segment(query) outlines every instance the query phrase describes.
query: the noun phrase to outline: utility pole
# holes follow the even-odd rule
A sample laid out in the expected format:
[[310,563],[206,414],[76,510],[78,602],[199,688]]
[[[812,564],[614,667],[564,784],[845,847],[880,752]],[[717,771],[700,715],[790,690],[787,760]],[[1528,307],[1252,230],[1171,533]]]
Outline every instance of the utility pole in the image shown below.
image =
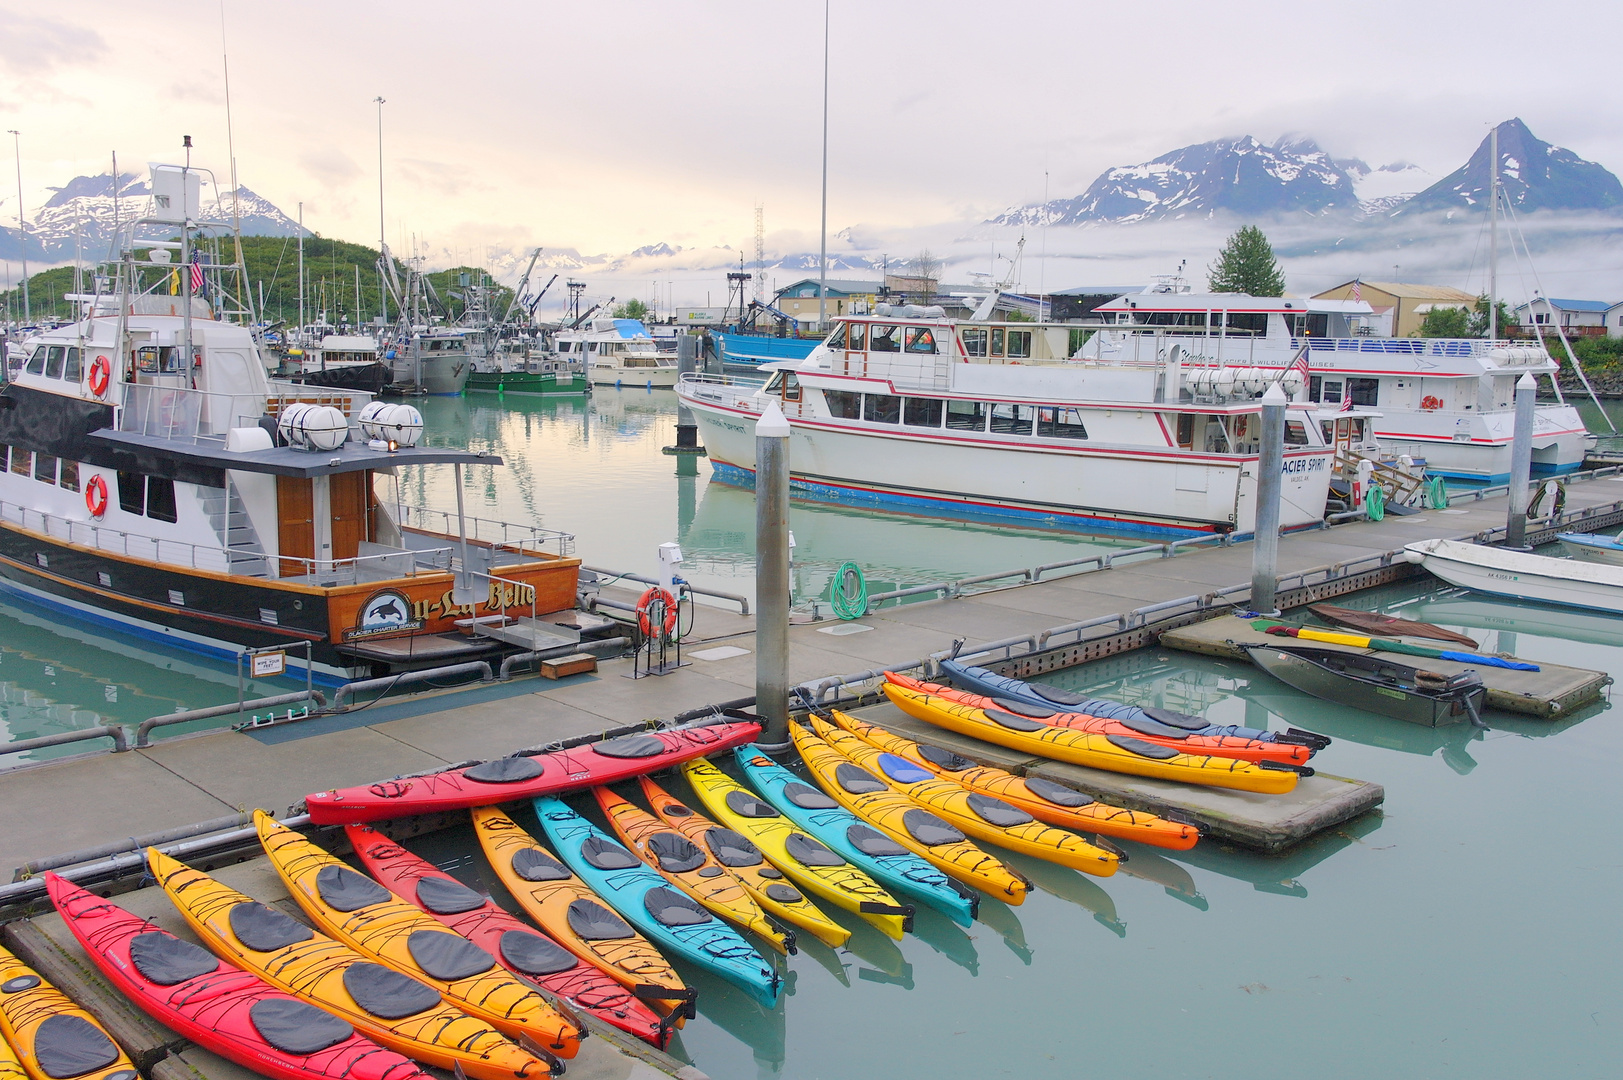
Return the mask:
[[29,296],[28,270],[26,254],[27,235],[23,204],[23,190],[20,157],[20,131],[12,129],[8,132],[14,136],[14,145],[16,156],[16,170],[19,205],[18,210],[19,233],[22,267],[22,287],[24,307],[24,322],[31,322],[31,308]]

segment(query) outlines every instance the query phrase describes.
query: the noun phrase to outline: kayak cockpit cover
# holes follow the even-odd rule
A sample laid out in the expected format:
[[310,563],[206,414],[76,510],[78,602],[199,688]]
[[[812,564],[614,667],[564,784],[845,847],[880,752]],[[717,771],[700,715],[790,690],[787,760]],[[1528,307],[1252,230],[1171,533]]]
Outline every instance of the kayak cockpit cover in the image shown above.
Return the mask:
[[847,828],[846,833],[847,840],[862,853],[875,858],[899,856],[909,854],[906,849],[881,833],[862,823],[854,823]]
[[886,791],[886,786],[866,770],[854,764],[843,762],[836,766],[835,779],[843,789],[852,794],[863,794]]
[[636,936],[631,927],[616,914],[592,900],[579,899],[571,902],[567,911],[567,920],[570,927],[579,936],[588,941],[626,939]]
[[1038,705],[1013,699],[994,696],[993,701],[998,708],[1020,715],[1042,719],[1056,715],[1056,710]]
[[743,817],[762,819],[768,819],[780,816],[776,809],[747,791],[732,789],[725,794],[724,801],[728,808]]
[[1003,801],[979,793],[970,793],[965,801],[975,814],[992,825],[1002,828],[1011,828],[1030,823],[1035,820],[1031,815]]
[[354,1029],[346,1022],[304,1002],[284,997],[262,999],[250,1007],[249,1018],[256,1031],[271,1046],[288,1054],[309,1055],[343,1042],[354,1034]]
[[936,766],[948,772],[961,772],[973,767],[975,763],[948,750],[929,744],[920,743],[916,745],[919,754]]
[[782,789],[783,795],[796,806],[805,809],[828,809],[837,808],[839,804],[834,800],[822,792],[805,784],[795,782],[785,783]]
[[490,954],[461,935],[447,931],[435,930],[419,930],[410,934],[407,940],[408,949],[414,961],[431,977],[446,982],[453,982],[486,972],[495,966],[495,960]]
[[878,763],[886,775],[898,783],[910,784],[935,779],[931,773],[912,762],[893,754],[880,753]]
[[241,944],[254,951],[271,952],[312,939],[313,931],[284,913],[256,901],[245,901],[235,905],[229,910],[228,919],[232,932]]
[[545,769],[531,757],[509,757],[484,762],[465,770],[463,774],[465,778],[476,782],[493,784],[522,782],[541,776]]
[[1152,707],[1147,707],[1140,710],[1150,719],[1166,725],[1189,731],[1199,731],[1211,725],[1205,718],[1179,712]]
[[515,874],[524,880],[534,882],[541,882],[567,879],[572,876],[570,870],[548,853],[538,848],[519,849],[512,857],[510,864]]
[[659,832],[650,837],[647,843],[648,851],[654,855],[661,869],[671,873],[685,873],[700,868],[706,861],[706,857],[702,850],[681,835],[673,832]]
[[364,961],[350,964],[343,972],[342,981],[347,992],[365,1012],[385,1020],[396,1020],[437,1008],[441,1003],[440,995],[426,984],[380,965]]
[[703,837],[717,861],[728,867],[749,867],[761,865],[765,857],[750,840],[733,830],[717,827],[707,830]]
[[389,901],[392,897],[387,889],[356,871],[343,866],[329,864],[323,867],[316,876],[316,888],[321,899],[329,906],[340,912],[347,913]]
[[1188,739],[1190,731],[1161,723],[1147,717],[1124,717],[1117,720],[1121,725],[1140,734],[1162,738],[1179,740]]
[[929,812],[921,809],[910,809],[903,814],[903,824],[909,834],[920,843],[926,846],[937,846],[965,841],[964,834],[944,820]]
[[842,857],[814,839],[801,833],[793,832],[785,838],[785,847],[788,854],[804,865],[812,867],[844,865],[845,861]]
[[632,759],[654,757],[666,752],[667,747],[664,741],[653,735],[645,734],[639,734],[620,737],[591,745],[590,749],[602,755],[615,758]]
[[442,915],[453,915],[475,910],[484,906],[485,900],[483,896],[459,882],[442,877],[424,876],[418,880],[415,889],[416,899],[431,913]]
[[151,931],[136,935],[131,939],[129,948],[132,962],[143,977],[160,986],[172,986],[216,971],[219,966],[218,958],[196,945],[179,939],[163,931]]
[[1110,734],[1105,737],[1110,743],[1118,748],[1143,757],[1162,760],[1176,757],[1180,753],[1176,749],[1124,736]]
[[1023,732],[1036,732],[1044,730],[1047,726],[1036,721],[998,709],[984,709],[984,714],[990,719],[1002,726],[1011,730]]
[[802,893],[790,886],[780,883],[767,884],[763,891],[766,896],[774,901],[784,904],[800,903],[804,898]]
[[649,890],[644,896],[644,905],[649,914],[663,925],[674,927],[696,925],[712,921],[713,917],[689,897],[668,887],[661,886]]
[[1027,789],[1045,801],[1055,805],[1070,808],[1077,808],[1091,804],[1093,800],[1079,792],[1054,782],[1039,778],[1027,776],[1024,780]]
[[592,866],[601,870],[618,870],[641,866],[641,862],[621,845],[604,837],[594,835],[589,837],[582,843],[580,851],[582,857]]
[[46,1018],[35,1031],[33,1049],[35,1059],[40,1069],[53,1080],[63,1080],[106,1068],[118,1060],[120,1053],[117,1047],[103,1030],[82,1016],[60,1013]]
[[555,974],[572,969],[579,962],[576,957],[558,944],[543,936],[523,930],[507,930],[499,940],[499,946],[503,959],[514,968],[527,975],[542,976]]
[[1077,693],[1059,688],[1038,683],[1026,683],[1027,688],[1036,695],[1048,701],[1061,705],[1078,705],[1089,699]]

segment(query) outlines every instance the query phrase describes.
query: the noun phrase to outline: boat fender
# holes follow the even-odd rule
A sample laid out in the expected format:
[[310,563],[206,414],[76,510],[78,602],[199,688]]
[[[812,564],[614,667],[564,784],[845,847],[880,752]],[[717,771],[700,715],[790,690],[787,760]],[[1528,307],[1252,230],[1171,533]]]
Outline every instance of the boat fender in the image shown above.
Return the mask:
[[104,397],[109,387],[111,372],[110,363],[105,355],[98,355],[92,362],[88,376],[88,385],[93,394],[98,397]]
[[88,509],[92,517],[99,520],[103,517],[108,507],[109,499],[108,487],[102,475],[97,474],[92,476],[86,484],[84,497]]
[[[675,629],[678,616],[677,600],[670,592],[659,586],[655,586],[646,590],[637,601],[636,608],[639,629],[645,637],[651,637],[655,635],[654,625],[656,616],[661,621],[663,637],[669,638]],[[659,615],[651,614],[656,602],[659,607]]]

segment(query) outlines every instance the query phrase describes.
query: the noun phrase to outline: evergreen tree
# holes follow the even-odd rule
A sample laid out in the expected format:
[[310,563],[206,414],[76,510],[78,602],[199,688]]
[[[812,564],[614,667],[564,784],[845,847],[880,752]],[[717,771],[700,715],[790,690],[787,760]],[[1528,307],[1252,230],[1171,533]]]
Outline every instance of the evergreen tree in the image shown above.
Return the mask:
[[1285,284],[1284,277],[1266,237],[1258,227],[1248,225],[1238,230],[1229,237],[1215,262],[1208,267],[1208,284],[1211,291],[1217,293],[1240,293],[1262,297],[1275,297],[1284,295]]

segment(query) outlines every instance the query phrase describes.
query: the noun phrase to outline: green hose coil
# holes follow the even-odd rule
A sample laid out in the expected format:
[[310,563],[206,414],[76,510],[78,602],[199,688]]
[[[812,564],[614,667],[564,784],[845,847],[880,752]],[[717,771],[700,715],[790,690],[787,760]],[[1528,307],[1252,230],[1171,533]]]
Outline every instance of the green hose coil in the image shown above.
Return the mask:
[[1429,505],[1431,509],[1446,509],[1449,505],[1449,499],[1444,478],[1440,476],[1433,476],[1429,483]]
[[830,598],[834,612],[840,619],[849,621],[861,618],[867,613],[868,596],[865,579],[860,568],[852,562],[847,561],[838,568],[830,585]]
[[1365,504],[1367,519],[1376,522],[1383,520],[1386,502],[1384,490],[1380,486],[1376,485],[1370,488],[1366,495]]

